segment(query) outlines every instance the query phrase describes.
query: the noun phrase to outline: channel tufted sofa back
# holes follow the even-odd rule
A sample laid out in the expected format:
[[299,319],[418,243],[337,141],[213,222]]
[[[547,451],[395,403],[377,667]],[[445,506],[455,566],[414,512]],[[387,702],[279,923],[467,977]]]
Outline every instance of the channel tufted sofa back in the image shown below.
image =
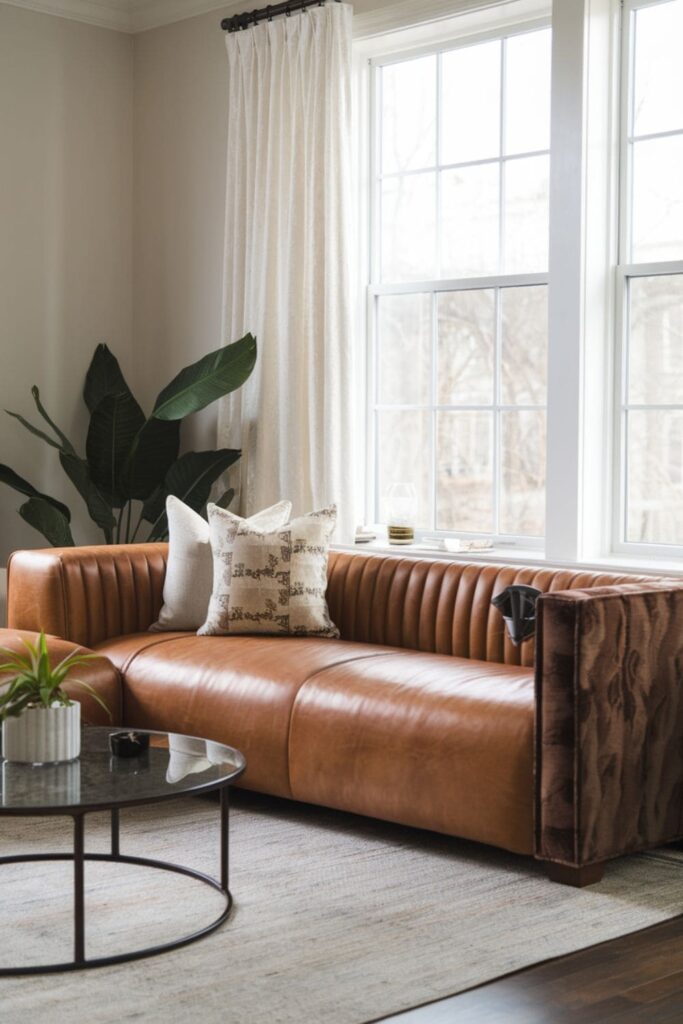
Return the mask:
[[534,665],[534,643],[533,638],[516,648],[507,638],[501,616],[491,605],[491,598],[511,584],[527,584],[545,592],[637,582],[646,578],[552,569],[537,569],[424,560],[391,556],[370,556],[333,552],[330,557],[327,599],[332,620],[340,627],[342,639],[529,667]]
[[[327,594],[331,617],[340,629],[342,639],[515,665],[534,666],[533,639],[516,649],[507,638],[500,615],[491,605],[491,598],[512,583],[525,583],[546,592],[635,582],[645,578],[563,570],[522,568],[399,557],[331,552],[329,564]],[[159,615],[168,550],[166,543],[18,551],[10,558],[8,584],[8,625],[47,632],[90,648],[116,636],[146,631]]]

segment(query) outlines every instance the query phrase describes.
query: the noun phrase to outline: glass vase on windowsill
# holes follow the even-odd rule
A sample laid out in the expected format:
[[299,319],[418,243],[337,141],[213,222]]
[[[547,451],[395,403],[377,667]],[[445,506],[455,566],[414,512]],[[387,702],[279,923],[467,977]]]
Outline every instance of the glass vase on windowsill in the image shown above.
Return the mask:
[[415,527],[417,516],[417,494],[415,486],[411,483],[402,482],[392,484],[388,490],[387,495],[388,523],[388,542],[393,545],[410,545],[414,543],[415,537]]

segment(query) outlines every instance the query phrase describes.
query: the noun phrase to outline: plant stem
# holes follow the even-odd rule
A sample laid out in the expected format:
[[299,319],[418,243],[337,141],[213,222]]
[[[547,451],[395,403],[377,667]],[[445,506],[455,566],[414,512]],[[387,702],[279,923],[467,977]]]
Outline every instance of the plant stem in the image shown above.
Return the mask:
[[143,514],[141,509],[141,512],[134,530],[131,538],[129,543],[134,543],[135,541],[143,520]]
[[116,528],[116,543],[120,545],[121,539],[121,532],[124,509],[123,505],[120,510]]
[[127,504],[127,512],[126,527],[125,540],[127,544],[130,543],[131,516],[132,512],[132,499],[130,499]]

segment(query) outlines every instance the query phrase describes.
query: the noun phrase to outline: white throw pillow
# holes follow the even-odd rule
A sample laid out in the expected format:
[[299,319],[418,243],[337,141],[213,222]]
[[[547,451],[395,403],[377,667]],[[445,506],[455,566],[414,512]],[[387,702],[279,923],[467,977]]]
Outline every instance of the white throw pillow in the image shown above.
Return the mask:
[[213,588],[206,622],[199,631],[200,635],[250,634],[296,635],[338,638],[339,632],[330,619],[326,599],[329,541],[336,523],[336,507],[331,507],[296,519],[278,528],[265,528],[251,521],[241,520],[228,511],[209,504],[208,515],[214,566]]
[[[165,502],[169,529],[169,551],[163,591],[163,605],[157,621],[149,629],[154,632],[175,631],[195,631],[205,622],[212,590],[213,565],[208,522],[178,498],[170,495]],[[271,529],[285,524],[291,512],[291,502],[283,501],[244,520],[234,516],[236,520]]]

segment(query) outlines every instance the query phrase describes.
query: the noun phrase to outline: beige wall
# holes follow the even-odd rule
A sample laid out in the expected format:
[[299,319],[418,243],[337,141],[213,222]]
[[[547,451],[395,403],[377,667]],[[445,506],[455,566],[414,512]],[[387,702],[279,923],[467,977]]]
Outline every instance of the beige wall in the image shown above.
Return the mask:
[[[134,306],[135,374],[148,402],[152,400],[168,374],[230,339],[221,339],[222,277],[225,189],[227,59],[220,10],[141,33],[135,37],[135,261]],[[184,445],[205,447],[215,445],[215,410],[210,409],[185,425]],[[353,4],[356,15],[391,5],[395,0],[358,0]],[[243,10],[249,5],[234,3],[226,5],[224,14]]]
[[[212,13],[149,31],[134,37],[135,70],[134,303],[135,373],[146,402],[151,403],[162,386],[183,366],[221,344],[222,273],[225,193],[226,119],[226,59],[223,35],[219,27],[219,14]],[[215,411],[208,410],[185,425],[184,445],[215,447]]]
[[[84,373],[96,342],[104,339],[116,353],[138,397],[148,409],[158,391],[180,367],[220,344],[226,135],[226,58],[219,11],[132,36],[0,4],[0,408],[11,408],[35,419],[29,388],[37,382],[47,406],[77,445],[83,445],[87,419],[80,395]],[[77,495],[61,472],[54,453],[9,418],[0,418],[0,458],[36,485],[72,505],[75,539],[97,540]],[[15,547],[41,546],[43,540],[16,515],[20,497],[0,485],[0,567]],[[211,447],[215,442],[215,411],[208,410],[186,425],[184,446]],[[357,0],[357,13],[384,6],[392,0]],[[0,569],[0,623],[2,619],[2,573]]]
[[[36,420],[29,386],[39,384],[46,406],[77,446],[83,446],[86,417],[80,394],[85,371],[96,342],[104,339],[119,356],[125,371],[131,371],[132,327],[132,150],[133,42],[130,36],[0,4],[0,409],[10,408]],[[58,465],[56,453],[0,412],[0,458],[35,485],[65,500],[75,512],[74,533],[78,539],[93,535],[79,499]],[[19,495],[0,485],[0,566],[13,548],[42,545],[41,537],[18,518]]]

